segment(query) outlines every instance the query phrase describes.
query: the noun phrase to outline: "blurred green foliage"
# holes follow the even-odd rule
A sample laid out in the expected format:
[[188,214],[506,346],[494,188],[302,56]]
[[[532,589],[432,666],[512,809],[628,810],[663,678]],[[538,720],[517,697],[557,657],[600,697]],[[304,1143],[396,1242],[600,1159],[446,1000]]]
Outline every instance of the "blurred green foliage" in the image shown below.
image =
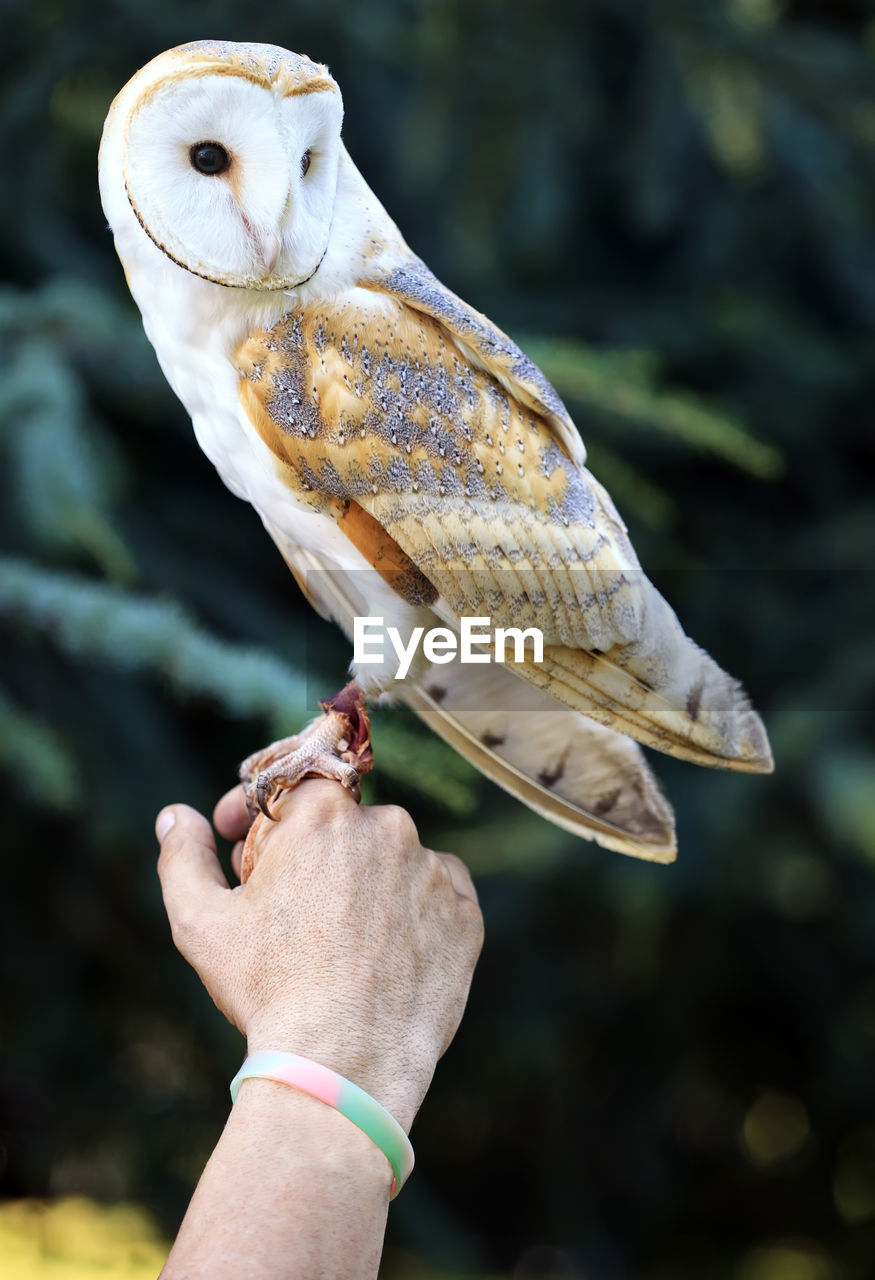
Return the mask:
[[172,948],[154,876],[153,814],[174,798],[207,808],[233,780],[234,762],[276,731],[292,728],[344,677],[347,645],[309,612],[255,517],[220,486],[162,378],[125,288],[96,197],[96,147],[107,104],[132,72],[163,48],[204,35],[275,42],[327,61],[344,89],[348,148],[413,245],[449,285],[521,339],[568,398],[599,476],[611,487],[645,562],[695,638],[747,684],[771,729],[778,770],[770,780],[729,776],[655,760],[678,812],[681,861],[670,870],[628,862],[572,840],[489,788],[405,714],[379,714],[371,798],[407,804],[426,842],[464,855],[477,873],[488,936],[467,1019],[415,1127],[418,1171],[392,1216],[384,1273],[399,1280],[431,1274],[571,1275],[599,1280],[866,1280],[875,1256],[875,507],[872,500],[875,279],[873,195],[875,17],[865,0],[626,0],[582,6],[569,0],[370,0],[253,11],[238,0],[202,4],[11,0],[5,11],[0,129],[6,178],[0,212],[0,484],[0,733],[6,886],[0,900],[0,1187],[6,1196],[80,1196],[145,1203],[170,1235],[226,1113],[226,1089],[243,1049]]

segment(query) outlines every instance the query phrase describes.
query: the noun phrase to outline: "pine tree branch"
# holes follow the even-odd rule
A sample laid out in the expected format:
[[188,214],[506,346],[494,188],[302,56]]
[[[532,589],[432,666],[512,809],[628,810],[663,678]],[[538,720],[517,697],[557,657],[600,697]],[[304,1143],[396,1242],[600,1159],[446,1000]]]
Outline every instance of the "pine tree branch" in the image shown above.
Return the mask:
[[618,417],[628,423],[658,431],[700,451],[713,454],[762,479],[774,479],[783,469],[783,457],[777,449],[757,439],[733,417],[717,411],[689,393],[665,392],[652,387],[653,368],[639,358],[630,365],[620,353],[600,352],[570,340],[525,338],[523,347],[542,368],[561,394],[603,413]]
[[0,618],[43,632],[62,652],[73,658],[95,660],[119,670],[160,676],[179,694],[212,698],[232,717],[264,716],[277,733],[288,733],[290,724],[300,722],[307,712],[306,678],[297,669],[262,650],[221,640],[199,627],[176,602],[131,593],[121,588],[68,573],[52,572],[20,560],[0,557]]

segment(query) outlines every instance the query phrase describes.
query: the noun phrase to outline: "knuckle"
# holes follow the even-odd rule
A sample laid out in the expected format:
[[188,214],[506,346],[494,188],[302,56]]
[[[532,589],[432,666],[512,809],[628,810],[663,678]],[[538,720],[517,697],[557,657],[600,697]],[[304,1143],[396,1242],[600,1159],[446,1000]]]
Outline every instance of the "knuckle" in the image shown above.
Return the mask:
[[424,853],[430,884],[434,887],[449,890],[454,888],[452,875],[443,858],[428,848]]
[[381,807],[379,812],[381,820],[390,834],[405,841],[418,840],[418,834],[416,826],[408,811],[400,806],[392,804]]
[[468,866],[456,855],[449,852],[437,855],[442,859],[450,875],[457,887],[463,886],[473,899],[477,900],[476,890]]
[[456,855],[449,853],[435,853],[435,857],[440,865],[444,875],[451,885],[457,896],[464,902],[470,902],[479,912],[479,903],[477,891],[467,865]]
[[318,813],[319,817],[323,820],[337,821],[348,820],[350,813],[349,797],[341,785],[336,782],[328,782],[325,786],[302,788],[300,793]]

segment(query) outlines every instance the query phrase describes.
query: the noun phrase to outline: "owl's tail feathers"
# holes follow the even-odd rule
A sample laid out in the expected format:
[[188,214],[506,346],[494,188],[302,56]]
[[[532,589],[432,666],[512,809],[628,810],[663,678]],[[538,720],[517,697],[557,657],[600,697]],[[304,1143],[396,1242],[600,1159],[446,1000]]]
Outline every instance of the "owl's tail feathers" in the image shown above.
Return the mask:
[[424,687],[405,686],[401,697],[439,735],[494,782],[547,819],[578,836],[625,854],[662,863],[674,861],[676,850],[673,812],[636,743],[564,707],[514,678],[505,667],[478,668],[476,681],[468,668],[455,664],[432,672]]
[[511,669],[542,690],[586,716],[658,750],[698,764],[747,772],[770,773],[774,766],[766,730],[740,685],[678,629],[677,651],[668,662],[637,658],[621,647],[601,654],[559,646],[545,646],[543,663],[536,663],[531,656]]

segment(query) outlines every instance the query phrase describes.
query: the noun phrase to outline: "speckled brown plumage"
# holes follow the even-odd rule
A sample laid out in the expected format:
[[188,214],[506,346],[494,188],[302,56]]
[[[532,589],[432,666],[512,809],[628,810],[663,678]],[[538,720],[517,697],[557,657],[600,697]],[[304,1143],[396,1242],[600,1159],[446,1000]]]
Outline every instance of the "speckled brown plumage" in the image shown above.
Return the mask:
[[686,642],[670,611],[644,577],[612,501],[571,450],[565,408],[543,378],[506,337],[446,291],[442,321],[438,283],[409,294],[399,293],[399,279],[419,279],[413,271],[388,277],[387,290],[333,307],[315,305],[291,312],[269,330],[255,332],[236,353],[244,410],[274,455],[285,483],[315,510],[332,517],[406,601],[432,603],[430,589],[442,604],[442,616],[487,615],[495,626],[539,627],[547,645],[544,664],[515,663],[516,673],[590,717],[657,747],[698,762],[757,769],[763,751],[756,719],[727,741],[728,708],[719,701],[698,717],[689,716],[691,702],[699,709],[705,687],[727,679],[704,654],[698,673],[693,662],[683,696],[667,697],[667,653],[647,636],[654,614],[662,609],[668,622],[659,632]]
[[513,621],[542,626],[549,639],[568,644],[590,643],[606,649],[624,636],[593,617],[586,633],[581,625],[608,573],[638,566],[622,524],[606,494],[589,473],[572,460],[542,409],[524,407],[491,373],[468,362],[448,331],[435,319],[388,295],[382,308],[346,304],[333,311],[315,306],[287,316],[269,331],[254,334],[237,354],[245,410],[282,466],[284,479],[316,509],[340,519],[350,500],[372,516],[458,612],[488,608],[499,626]]

